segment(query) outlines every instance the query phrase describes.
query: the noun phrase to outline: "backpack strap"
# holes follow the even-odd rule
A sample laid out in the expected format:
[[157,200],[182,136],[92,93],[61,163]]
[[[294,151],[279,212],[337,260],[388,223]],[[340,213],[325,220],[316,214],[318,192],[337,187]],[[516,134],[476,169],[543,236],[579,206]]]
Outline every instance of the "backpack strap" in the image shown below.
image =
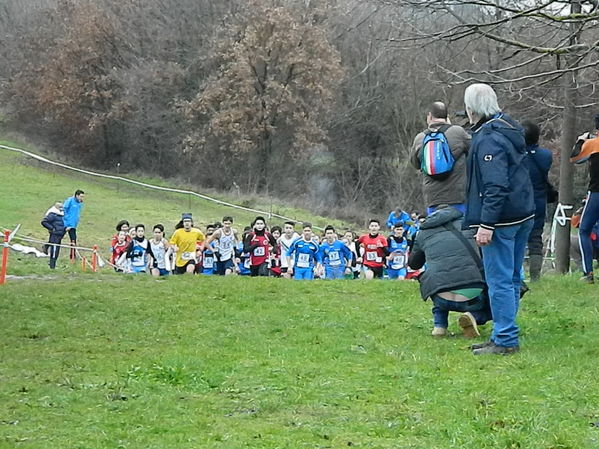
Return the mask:
[[445,133],[451,126],[454,126],[451,124],[445,124],[434,130],[430,128],[427,128],[424,132],[425,136],[426,135],[441,133]]

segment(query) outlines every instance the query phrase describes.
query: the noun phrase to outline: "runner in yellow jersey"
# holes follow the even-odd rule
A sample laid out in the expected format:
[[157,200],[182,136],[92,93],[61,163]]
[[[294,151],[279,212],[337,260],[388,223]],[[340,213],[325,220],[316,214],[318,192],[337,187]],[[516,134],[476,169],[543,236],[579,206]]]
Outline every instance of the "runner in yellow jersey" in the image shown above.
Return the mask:
[[183,228],[177,229],[172,236],[170,240],[173,249],[176,253],[176,259],[174,271],[175,274],[193,274],[195,269],[196,261],[196,244],[205,242],[205,236],[200,230],[193,227],[192,213],[182,213],[182,220]]

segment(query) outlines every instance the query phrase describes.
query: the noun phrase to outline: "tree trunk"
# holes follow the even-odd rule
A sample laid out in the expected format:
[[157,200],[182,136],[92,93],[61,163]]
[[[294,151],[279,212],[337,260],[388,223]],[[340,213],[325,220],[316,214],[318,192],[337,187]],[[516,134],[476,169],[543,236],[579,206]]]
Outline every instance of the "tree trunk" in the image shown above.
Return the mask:
[[[573,167],[569,160],[572,146],[575,142],[577,121],[575,104],[577,99],[577,76],[575,71],[564,76],[564,101],[563,124],[561,139],[559,197],[559,204],[569,208],[564,210],[567,217],[571,217],[573,212]],[[557,224],[556,233],[556,268],[558,272],[564,274],[569,271],[570,259],[570,220],[566,220],[564,226]],[[578,34],[575,24],[571,24],[571,32],[570,45],[578,43]],[[571,14],[581,13],[580,0],[571,0]],[[566,64],[576,56],[566,57]]]

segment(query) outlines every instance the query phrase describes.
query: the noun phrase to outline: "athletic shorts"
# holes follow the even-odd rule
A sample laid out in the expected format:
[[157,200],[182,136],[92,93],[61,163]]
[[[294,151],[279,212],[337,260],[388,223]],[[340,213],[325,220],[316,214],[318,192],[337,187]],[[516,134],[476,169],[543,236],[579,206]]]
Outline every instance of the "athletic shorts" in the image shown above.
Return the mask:
[[195,261],[191,260],[189,260],[185,265],[181,266],[176,266],[174,270],[174,274],[183,274],[187,273],[187,266],[191,265],[195,266]]
[[250,268],[250,274],[252,277],[261,276],[269,276],[269,270],[267,262],[262,263],[264,264],[258,265],[251,265]]
[[297,280],[305,279],[310,280],[314,279],[314,269],[310,267],[306,268],[302,268],[296,267],[294,269],[294,274],[293,278]]
[[75,242],[77,241],[77,237],[76,228],[71,228],[68,230],[68,234],[71,242]]
[[345,275],[345,266],[336,266],[338,267],[325,266],[325,279],[343,279]]
[[159,272],[159,276],[167,276],[171,273],[164,268],[157,268]]
[[281,267],[280,270],[282,274],[287,273],[288,271],[288,267]]
[[146,273],[146,266],[131,266],[131,269],[132,273],[138,274],[139,273]]
[[226,274],[226,270],[229,269],[233,272],[235,271],[235,266],[232,259],[229,259],[225,261],[216,261],[216,274],[220,275],[224,275]]
[[388,268],[387,271],[390,280],[391,279],[398,279],[396,278],[401,277],[405,278],[407,274],[407,270],[406,268],[396,269]]
[[376,267],[364,266],[364,268],[373,272],[374,276],[374,278],[382,278],[383,276],[383,268],[382,266]]

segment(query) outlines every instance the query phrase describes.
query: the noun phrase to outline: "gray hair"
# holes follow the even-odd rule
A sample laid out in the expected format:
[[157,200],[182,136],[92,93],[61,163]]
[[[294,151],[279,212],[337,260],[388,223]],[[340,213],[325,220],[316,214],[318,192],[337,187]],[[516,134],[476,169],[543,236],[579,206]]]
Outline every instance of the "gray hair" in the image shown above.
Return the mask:
[[482,117],[488,117],[501,112],[497,99],[497,96],[492,87],[486,84],[478,83],[477,84],[473,84],[467,87],[464,94],[464,101],[466,108],[470,110],[475,115]]

